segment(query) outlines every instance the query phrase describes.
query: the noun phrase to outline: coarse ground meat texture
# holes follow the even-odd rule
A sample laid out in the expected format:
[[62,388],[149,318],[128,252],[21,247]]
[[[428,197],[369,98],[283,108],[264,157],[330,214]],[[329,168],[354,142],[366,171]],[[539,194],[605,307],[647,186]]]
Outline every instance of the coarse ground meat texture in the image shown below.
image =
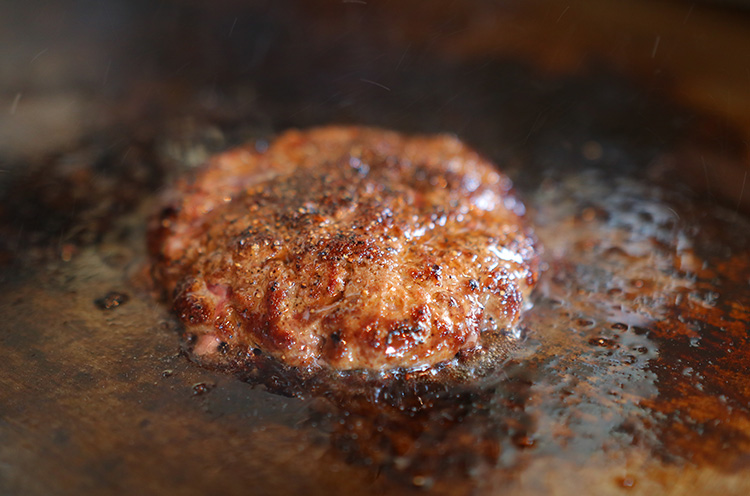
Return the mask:
[[430,366],[453,358],[459,351],[479,346],[482,331],[505,331],[517,325],[524,303],[537,278],[537,251],[533,234],[521,223],[525,208],[511,192],[511,181],[480,155],[451,135],[406,136],[393,132],[363,127],[323,127],[305,131],[291,130],[280,135],[264,152],[248,146],[214,156],[192,179],[179,182],[149,230],[149,245],[155,278],[182,324],[191,355],[197,362],[218,366],[243,363],[252,365],[254,356],[270,357],[292,367],[381,370]]

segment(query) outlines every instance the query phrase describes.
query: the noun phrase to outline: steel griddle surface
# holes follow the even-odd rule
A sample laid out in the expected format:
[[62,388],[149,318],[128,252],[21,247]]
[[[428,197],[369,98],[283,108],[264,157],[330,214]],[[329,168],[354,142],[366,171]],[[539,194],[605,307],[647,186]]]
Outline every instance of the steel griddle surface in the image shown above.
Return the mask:
[[[149,119],[123,117],[115,124],[53,154],[4,180],[0,283],[0,491],[4,494],[411,494],[429,489],[438,494],[579,494],[582,488],[600,493],[746,494],[750,489],[750,260],[750,221],[736,209],[698,198],[680,182],[662,180],[671,154],[702,117],[664,102],[601,68],[576,78],[541,77],[518,62],[492,60],[457,62],[398,49],[376,58],[378,70],[400,64],[385,89],[346,76],[373,44],[357,37],[359,52],[339,60],[325,58],[332,45],[315,46],[320,58],[312,63],[298,40],[268,50],[289,63],[279,66],[266,62],[264,75],[248,78],[239,71],[217,84],[212,105],[202,105],[195,75],[155,81],[182,94]],[[366,392],[338,387],[300,399],[282,396],[229,376],[196,367],[180,354],[176,326],[164,305],[152,299],[145,273],[144,228],[159,189],[207,153],[249,139],[261,146],[278,128],[327,122],[354,122],[424,132],[451,130],[491,157],[514,177],[545,250],[545,271],[524,322],[524,339],[495,357],[497,363],[470,380],[442,383],[417,375]]]

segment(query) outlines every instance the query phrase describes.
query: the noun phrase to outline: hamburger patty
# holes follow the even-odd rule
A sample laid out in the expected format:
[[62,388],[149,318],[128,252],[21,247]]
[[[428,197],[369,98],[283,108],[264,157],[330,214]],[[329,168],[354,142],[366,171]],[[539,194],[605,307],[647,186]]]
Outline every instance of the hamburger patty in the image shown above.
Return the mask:
[[378,129],[355,127],[326,127],[303,131],[288,131],[280,136],[262,153],[249,146],[217,155],[190,180],[179,182],[149,230],[149,245],[155,277],[183,325],[193,358],[202,363],[227,367],[252,363],[255,356],[266,355],[292,367],[379,370],[428,366],[454,357],[461,350],[477,347],[481,332],[510,330],[515,326],[537,275],[537,254],[533,237],[522,223],[524,207],[511,193],[511,181],[490,163],[455,138],[447,135],[410,137]]

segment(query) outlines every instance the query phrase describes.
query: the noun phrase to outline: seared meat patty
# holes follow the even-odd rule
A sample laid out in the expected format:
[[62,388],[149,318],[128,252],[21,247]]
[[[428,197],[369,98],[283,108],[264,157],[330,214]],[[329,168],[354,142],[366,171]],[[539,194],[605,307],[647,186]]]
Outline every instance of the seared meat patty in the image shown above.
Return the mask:
[[276,139],[265,152],[245,147],[215,156],[191,181],[180,182],[148,233],[154,274],[181,321],[194,358],[203,363],[228,366],[252,362],[255,356],[266,355],[293,367],[325,367],[343,370],[430,366],[453,357],[461,350],[477,346],[482,331],[503,331],[516,325],[527,297],[536,280],[537,255],[533,237],[522,223],[524,207],[511,193],[511,181],[478,154],[448,135],[407,137],[394,132],[358,127],[326,127],[305,131],[288,131]]

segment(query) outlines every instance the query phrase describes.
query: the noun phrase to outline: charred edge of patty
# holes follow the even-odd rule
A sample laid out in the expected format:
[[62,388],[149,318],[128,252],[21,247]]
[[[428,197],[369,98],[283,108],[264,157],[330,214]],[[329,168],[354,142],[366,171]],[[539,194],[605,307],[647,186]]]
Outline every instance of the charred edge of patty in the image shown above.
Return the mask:
[[520,323],[520,338],[509,339],[506,330],[484,332],[480,338],[480,345],[474,348],[461,350],[451,359],[425,367],[410,368],[400,367],[382,370],[359,369],[342,370],[312,366],[302,368],[288,365],[257,347],[231,347],[224,343],[219,343],[220,356],[195,355],[194,350],[198,337],[181,329],[181,352],[190,361],[210,370],[233,375],[242,381],[255,386],[261,386],[274,393],[289,397],[307,398],[325,396],[338,401],[344,401],[352,396],[371,395],[374,390],[379,392],[372,400],[401,408],[402,404],[412,406],[415,401],[424,406],[423,392],[428,391],[433,392],[474,384],[478,381],[491,382],[503,379],[503,368],[511,351],[518,348],[525,339],[526,328]]

